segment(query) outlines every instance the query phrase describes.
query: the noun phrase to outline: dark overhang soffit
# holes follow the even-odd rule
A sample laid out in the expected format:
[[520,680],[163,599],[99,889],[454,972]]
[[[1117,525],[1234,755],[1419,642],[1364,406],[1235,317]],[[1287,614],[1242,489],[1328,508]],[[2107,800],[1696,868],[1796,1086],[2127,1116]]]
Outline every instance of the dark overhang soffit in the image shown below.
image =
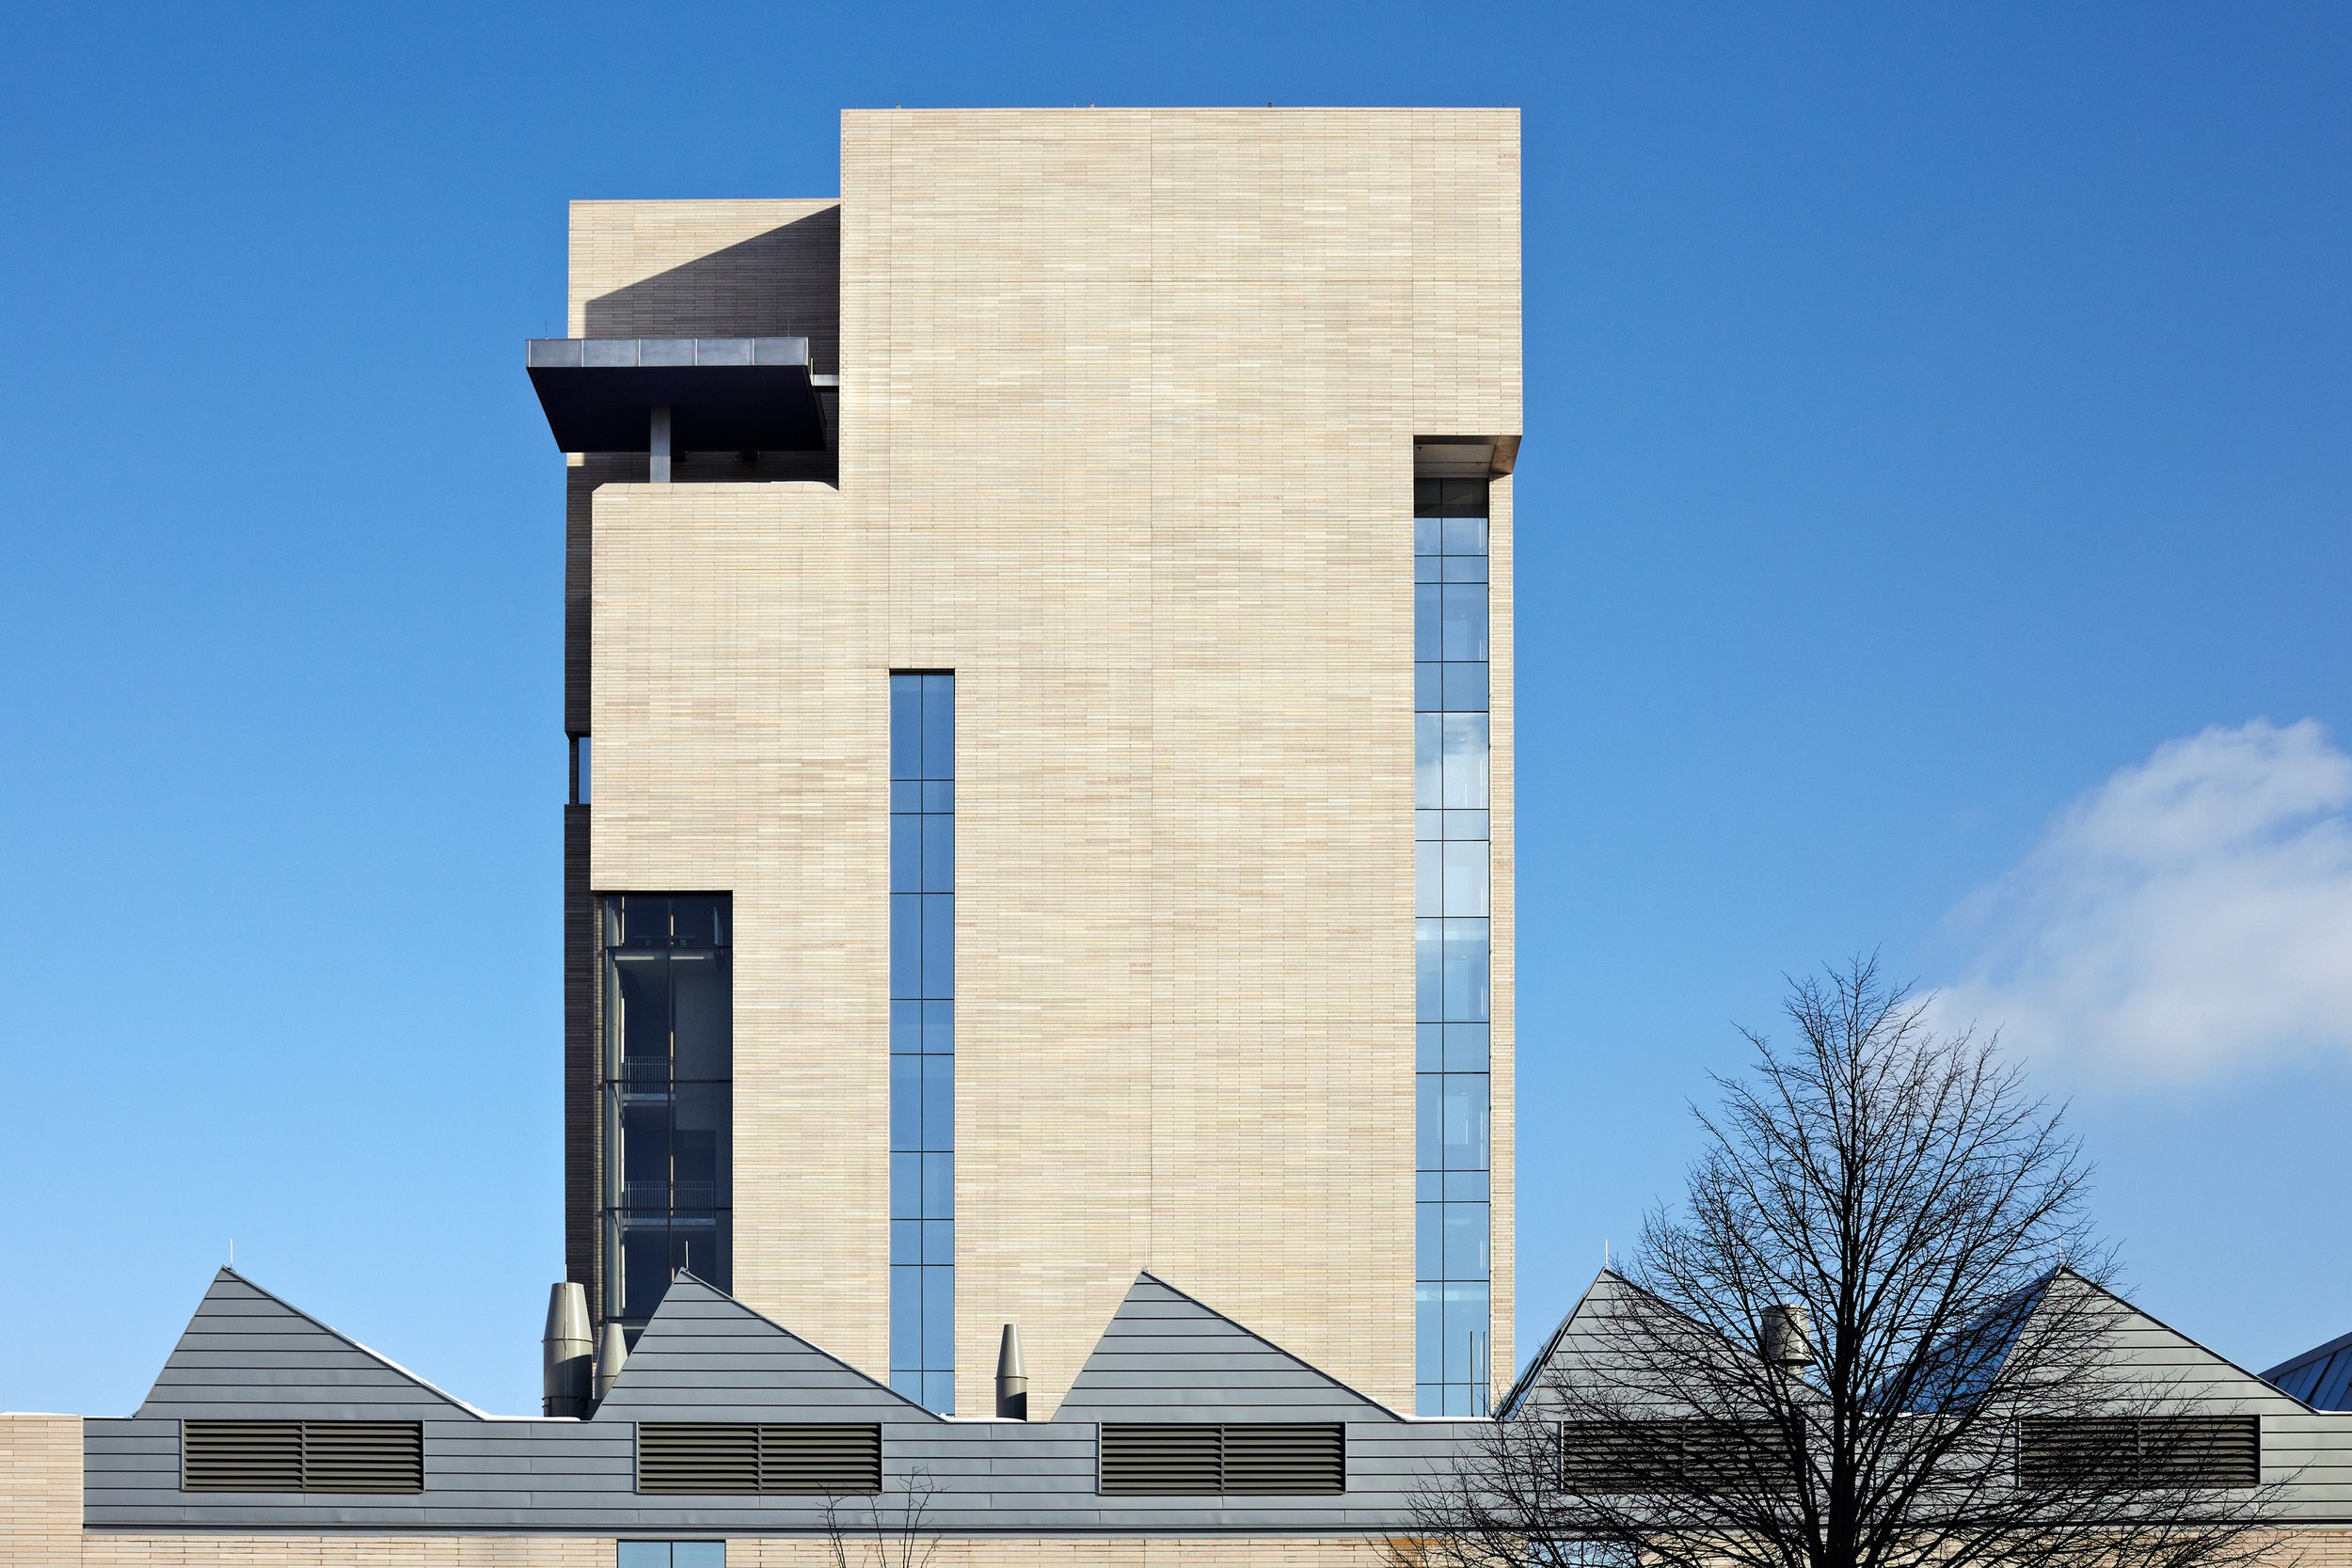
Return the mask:
[[656,450],[657,411],[667,409],[667,446],[676,451],[822,451],[825,448],[824,429],[804,336],[760,338],[566,339],[527,341],[526,367],[558,447],[565,452],[646,452]]

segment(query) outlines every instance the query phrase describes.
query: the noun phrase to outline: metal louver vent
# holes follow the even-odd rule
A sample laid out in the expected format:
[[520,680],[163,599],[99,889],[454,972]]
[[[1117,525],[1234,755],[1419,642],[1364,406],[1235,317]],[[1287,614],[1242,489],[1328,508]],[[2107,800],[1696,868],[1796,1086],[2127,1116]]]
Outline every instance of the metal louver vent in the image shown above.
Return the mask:
[[637,1429],[638,1492],[661,1494],[748,1494],[759,1491],[758,1428],[755,1423],[640,1423]]
[[1344,1427],[1337,1423],[1104,1423],[1100,1429],[1098,1487],[1103,1496],[1233,1495],[1337,1495],[1345,1490]]
[[302,1490],[302,1423],[295,1421],[230,1421],[185,1420],[182,1427],[183,1491],[298,1492]]
[[304,1422],[304,1491],[352,1493],[410,1493],[423,1490],[421,1426],[418,1423]]
[[1213,1494],[1222,1490],[1222,1428],[1213,1424],[1104,1423],[1099,1430],[1099,1491],[1104,1495],[1165,1495]]
[[182,1422],[183,1491],[408,1494],[423,1492],[422,1427],[417,1422],[188,1420]]
[[637,1427],[638,1491],[644,1494],[750,1495],[848,1495],[879,1493],[882,1488],[882,1439],[878,1424],[647,1422]]
[[831,1495],[879,1493],[882,1489],[881,1429],[878,1425],[763,1424],[758,1430],[762,1492],[773,1494]]
[[2172,1489],[2251,1487],[2261,1484],[2260,1417],[2249,1415],[2081,1418],[2026,1418],[2020,1423],[2016,1479],[2021,1486],[2057,1489],[2076,1486],[2168,1488]]
[[1564,1423],[1562,1427],[1562,1484],[1569,1493],[1588,1496],[1713,1495],[1781,1489],[1794,1482],[1794,1467],[1784,1434],[1771,1423],[1676,1419],[1617,1423]]
[[1229,1494],[1295,1495],[1340,1494],[1345,1490],[1344,1427],[1335,1424],[1236,1424],[1224,1426],[1224,1491]]

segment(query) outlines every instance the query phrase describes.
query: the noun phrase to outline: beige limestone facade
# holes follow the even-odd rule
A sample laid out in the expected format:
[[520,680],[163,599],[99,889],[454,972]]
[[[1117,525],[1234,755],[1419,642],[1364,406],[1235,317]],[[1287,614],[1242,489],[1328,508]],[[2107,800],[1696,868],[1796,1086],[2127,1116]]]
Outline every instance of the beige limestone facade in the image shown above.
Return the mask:
[[[956,1400],[985,1412],[1000,1324],[1021,1325],[1035,1415],[1050,1415],[1138,1271],[1147,1267],[1381,1402],[1414,1408],[1413,488],[1416,437],[1520,432],[1518,123],[1515,110],[1090,110],[847,113],[839,201],[578,202],[572,212],[571,331],[580,336],[808,335],[814,372],[839,376],[835,482],[759,479],[733,459],[681,458],[674,483],[644,483],[644,459],[574,460],[568,729],[594,738],[585,876],[594,892],[728,892],[735,912],[734,1294],[879,1377],[887,1369],[887,673],[951,669],[957,677]],[[1507,475],[1492,483],[1493,1367],[1512,1368],[1512,516]],[[576,1188],[574,1272],[593,1270]]]

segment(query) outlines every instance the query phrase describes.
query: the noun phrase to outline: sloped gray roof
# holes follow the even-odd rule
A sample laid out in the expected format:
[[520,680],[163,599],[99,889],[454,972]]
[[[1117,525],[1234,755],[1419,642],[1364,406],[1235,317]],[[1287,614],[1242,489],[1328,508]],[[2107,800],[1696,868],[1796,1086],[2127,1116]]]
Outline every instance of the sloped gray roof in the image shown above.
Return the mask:
[[594,1419],[622,1421],[645,1419],[752,1420],[789,1418],[803,1420],[908,1420],[937,1422],[941,1418],[690,1275],[679,1275],[669,1288]]
[[1057,1420],[1146,1419],[1220,1416],[1236,1419],[1402,1419],[1394,1413],[1195,1299],[1145,1272],[1139,1274],[1055,1415]]
[[1590,1303],[1619,1289],[1629,1291],[1637,1290],[1613,1270],[1604,1266],[1547,1338],[1542,1349],[1531,1358],[1513,1386],[1493,1407],[1497,1418],[1507,1418],[1556,1361],[1571,1335],[1579,1316]]
[[142,1417],[201,1416],[232,1418],[392,1419],[463,1417],[484,1419],[482,1413],[224,1267],[218,1272],[137,1414]]
[[1662,1321],[1679,1325],[1684,1331],[1723,1343],[1723,1337],[1710,1326],[1694,1319],[1613,1269],[1604,1266],[1494,1408],[1495,1418],[1509,1418],[1549,1372],[1581,1362],[1589,1369],[1607,1366],[1613,1351],[1606,1324],[1598,1321],[1613,1313],[1639,1312],[1664,1314]]
[[[486,1418],[228,1271],[222,1271],[139,1415],[84,1425],[84,1518],[89,1526],[151,1531],[574,1532],[590,1536],[815,1532],[824,1526],[821,1499],[788,1494],[665,1495],[637,1491],[635,1422],[660,1419],[850,1421],[882,1426],[885,1493],[902,1495],[922,1476],[937,1487],[929,1521],[944,1533],[1080,1537],[1388,1533],[1410,1526],[1413,1491],[1481,1440],[1484,1421],[1405,1419],[1148,1273],[1138,1276],[1055,1418],[1030,1422],[940,1418],[749,1308],[690,1278],[677,1281],[596,1419]],[[1100,1488],[1098,1420],[1336,1421],[1345,1425],[1346,1491],[1339,1495],[1106,1496]],[[423,1429],[424,1491],[398,1496],[183,1491],[181,1420],[188,1418],[418,1420]],[[2265,1474],[2288,1484],[2282,1520],[2334,1528],[2352,1518],[2352,1416],[2317,1414],[2138,1313],[2118,1317],[2122,1367],[2221,1409],[2260,1408]],[[1606,1335],[1581,1316],[1653,1301],[1618,1275],[1597,1278],[1533,1368],[1606,1352]]]

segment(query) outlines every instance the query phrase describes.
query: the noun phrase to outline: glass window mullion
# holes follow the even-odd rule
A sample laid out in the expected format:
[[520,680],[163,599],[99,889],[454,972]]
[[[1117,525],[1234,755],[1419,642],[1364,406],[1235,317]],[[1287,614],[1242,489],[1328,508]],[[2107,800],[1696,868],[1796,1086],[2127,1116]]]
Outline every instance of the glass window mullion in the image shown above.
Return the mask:
[[[719,1290],[730,1290],[732,1000],[727,948],[732,905],[728,895],[606,895],[602,902],[604,1020],[599,1081],[603,1134],[599,1185],[604,1317],[639,1329],[648,1320],[675,1269],[686,1268]],[[681,1001],[690,983],[696,1000],[691,1010]],[[698,1066],[690,1078],[680,1069],[689,1059]],[[688,1084],[697,1109],[687,1117]]]
[[890,1022],[891,1085],[890,1234],[890,1382],[899,1392],[943,1414],[953,1413],[953,1275],[954,716],[952,673],[894,672],[890,677]]
[[1490,1395],[1484,1355],[1491,1317],[1490,1099],[1486,1034],[1491,1008],[1489,620],[1485,481],[1422,480],[1416,482],[1415,562],[1417,1144],[1416,1165],[1416,1403],[1421,1415],[1481,1415]]

